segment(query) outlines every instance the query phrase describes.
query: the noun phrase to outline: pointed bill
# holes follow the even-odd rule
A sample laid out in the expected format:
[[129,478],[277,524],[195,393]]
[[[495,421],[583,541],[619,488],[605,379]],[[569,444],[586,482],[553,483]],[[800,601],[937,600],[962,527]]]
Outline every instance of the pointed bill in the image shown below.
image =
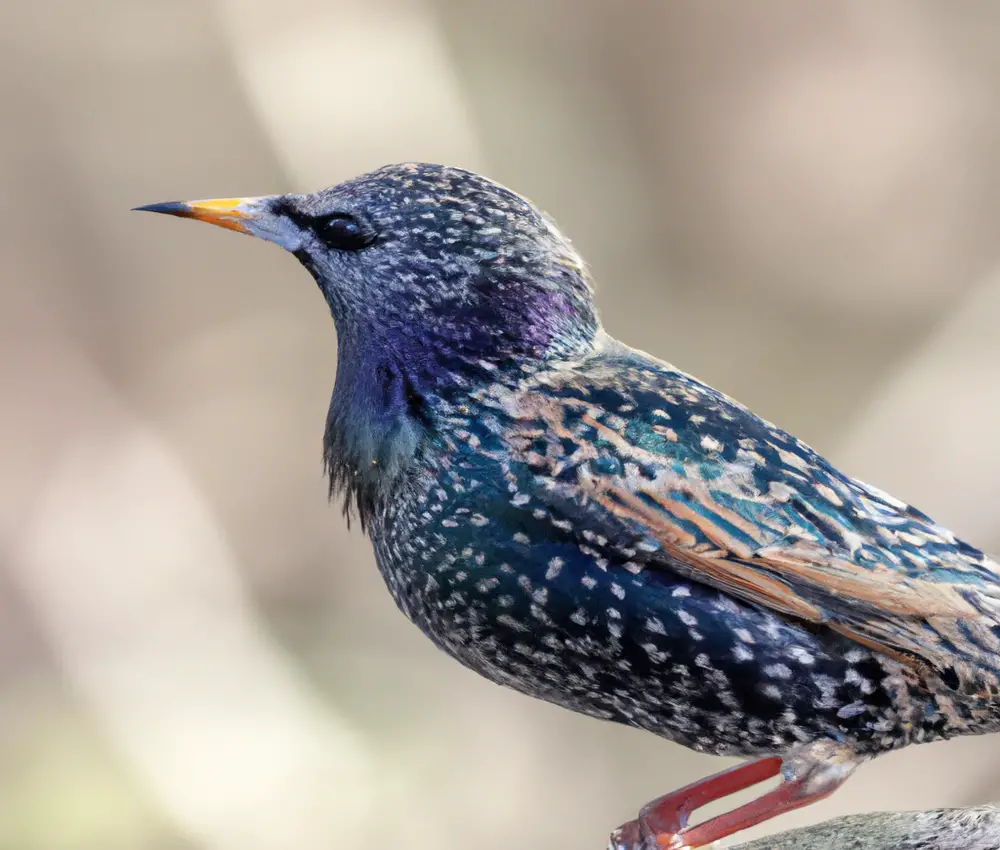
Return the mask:
[[259,198],[227,198],[219,199],[188,201],[175,201],[151,204],[135,208],[136,211],[146,211],[190,218],[210,223],[214,225],[244,233],[253,233],[248,224],[260,215],[257,211]]

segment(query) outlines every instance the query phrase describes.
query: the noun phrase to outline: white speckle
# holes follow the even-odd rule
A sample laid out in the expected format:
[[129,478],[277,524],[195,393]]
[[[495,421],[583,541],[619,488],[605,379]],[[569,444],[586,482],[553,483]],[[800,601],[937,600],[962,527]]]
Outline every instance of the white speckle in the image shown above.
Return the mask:
[[678,598],[691,597],[691,591],[689,587],[683,585],[673,588],[671,595],[674,597]]
[[814,656],[808,651],[802,647],[797,646],[793,646],[789,648],[788,652],[790,656],[803,665],[812,665],[815,661]]
[[854,554],[864,547],[864,538],[858,533],[844,529],[841,533],[841,535],[850,552]]
[[754,638],[750,631],[744,628],[737,628],[733,630],[737,638],[743,642],[752,645],[756,643]]
[[522,532],[516,532],[513,536],[513,540],[517,543],[524,545],[530,544],[530,539],[527,535]]
[[597,580],[589,575],[585,575],[581,577],[581,584],[589,590],[592,590],[597,584]]
[[696,425],[704,423],[706,421],[706,417],[700,414],[696,414],[689,417],[689,423]]
[[669,658],[667,653],[657,648],[655,644],[651,643],[645,643],[640,646],[654,663],[662,663]]
[[496,577],[490,576],[479,581],[476,586],[478,591],[483,594],[488,593],[495,589],[500,583]]
[[855,664],[861,661],[865,658],[865,651],[855,648],[848,650],[845,654],[845,659],[848,663]]
[[781,625],[776,617],[767,617],[761,626],[761,631],[769,638],[774,641],[780,640],[782,635]]
[[532,596],[533,599],[538,605],[543,606],[547,603],[548,593],[548,588],[543,587],[533,591]]
[[551,626],[554,625],[549,617],[542,607],[536,604],[532,604],[530,607],[530,611],[533,617],[547,625]]
[[738,644],[733,647],[732,652],[737,661],[749,661],[754,659],[754,652],[742,644]]
[[698,625],[698,619],[688,612],[683,610],[679,610],[677,615],[681,622],[690,627]]
[[796,490],[784,482],[776,481],[771,481],[768,488],[769,495],[778,501],[783,503],[788,501],[792,495],[796,493]]
[[480,514],[476,513],[470,517],[470,523],[474,526],[481,527],[487,525],[489,521],[486,517]]
[[867,491],[898,510],[905,510],[908,505],[878,488],[855,479],[855,483],[862,489]]
[[769,677],[779,679],[787,679],[791,678],[792,672],[788,666],[782,663],[775,663],[777,664],[768,665],[763,668],[764,674]]
[[559,557],[553,557],[548,563],[548,567],[545,576],[546,580],[553,580],[559,575],[564,565],[563,559]]
[[621,619],[622,616],[621,613],[618,609],[612,607],[608,607],[606,612],[609,618],[616,619]]
[[576,609],[570,616],[571,621],[572,621],[578,625],[583,626],[587,625],[588,619],[586,611],[582,607]]
[[833,708],[836,703],[836,695],[838,686],[836,681],[830,677],[825,675],[815,675],[812,680],[820,690],[820,697],[813,699],[813,704],[816,708],[823,709]]
[[528,627],[508,614],[502,614],[497,617],[497,622],[519,632],[528,631]]
[[510,500],[512,505],[520,507],[531,501],[531,496],[528,494],[519,492]]
[[441,519],[441,525],[448,528],[453,528],[458,527],[458,522],[452,519]]
[[866,710],[865,703],[859,700],[842,707],[837,711],[837,716],[843,719],[848,719],[863,714]]
[[651,617],[646,620],[645,626],[648,631],[663,635],[667,635],[663,622],[657,618]]
[[846,672],[844,676],[844,681],[850,684],[860,685],[867,681],[858,671],[856,668],[850,667]]
[[837,493],[830,487],[822,483],[817,482],[813,484],[817,492],[833,505],[838,507],[844,505],[843,501]]
[[760,689],[761,693],[766,696],[777,701],[780,701],[784,698],[781,690],[778,686],[771,684],[765,684]]
[[624,600],[626,593],[625,589],[617,583],[611,583],[611,589],[612,593],[620,600]]
[[766,466],[767,463],[764,457],[756,451],[750,451],[741,448],[737,452],[737,458],[744,463],[750,465],[751,467],[758,466]]
[[797,454],[785,450],[773,444],[772,445],[780,459],[786,465],[804,472],[808,472],[811,468],[809,462]]
[[608,627],[609,633],[615,638],[621,638],[623,631],[622,625],[617,622],[609,622]]
[[562,648],[563,644],[562,640],[554,633],[546,633],[542,639],[542,643],[552,649],[558,650]]
[[722,443],[719,440],[707,435],[702,437],[700,442],[702,447],[703,448],[708,451],[716,452],[720,451],[723,447]]
[[507,608],[511,608],[515,603],[514,598],[509,595],[505,594],[497,597],[497,603],[502,607]]

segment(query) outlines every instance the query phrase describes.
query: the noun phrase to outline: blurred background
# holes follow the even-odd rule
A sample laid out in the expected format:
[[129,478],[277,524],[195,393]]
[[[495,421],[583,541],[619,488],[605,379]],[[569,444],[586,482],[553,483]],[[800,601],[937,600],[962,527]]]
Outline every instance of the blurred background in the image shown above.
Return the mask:
[[[585,719],[492,686],[441,655],[392,607],[360,532],[348,533],[321,475],[320,438],[335,366],[335,335],[318,291],[294,260],[272,246],[188,223],[131,214],[129,207],[153,201],[313,190],[395,160],[440,160],[484,171],[546,207],[591,262],[608,330],[720,387],[821,450],[849,472],[917,505],[980,546],[1000,551],[1000,232],[1000,5],[986,2],[758,0],[754,3],[613,0],[284,0],[8,0],[0,5],[0,849],[20,850],[298,850],[373,845],[410,849],[603,848],[607,832],[651,798],[727,765],[641,733]],[[970,804],[1000,799],[1000,738],[915,747],[867,766],[830,800],[766,826],[772,831],[850,811]]]

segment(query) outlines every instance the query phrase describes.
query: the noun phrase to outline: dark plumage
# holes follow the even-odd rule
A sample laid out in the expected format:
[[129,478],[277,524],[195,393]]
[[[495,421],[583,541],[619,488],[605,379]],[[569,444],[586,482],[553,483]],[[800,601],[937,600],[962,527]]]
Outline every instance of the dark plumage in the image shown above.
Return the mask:
[[[1000,572],[996,564],[918,511],[838,471],[812,449],[696,379],[608,337],[599,326],[586,269],[567,239],[529,202],[482,177],[456,168],[409,163],[388,167],[316,194],[155,206],[154,210],[200,218],[270,239],[293,251],[318,281],[337,325],[339,361],[324,441],[331,486],[373,540],[378,566],[396,603],[439,647],[488,679],[589,715],[640,727],[705,752],[766,758],[658,801],[615,835],[619,847],[697,845],[829,793],[864,759],[912,743],[997,730],[1000,709]],[[780,788],[729,815],[686,830],[687,813],[707,801],[778,772],[786,779]]]

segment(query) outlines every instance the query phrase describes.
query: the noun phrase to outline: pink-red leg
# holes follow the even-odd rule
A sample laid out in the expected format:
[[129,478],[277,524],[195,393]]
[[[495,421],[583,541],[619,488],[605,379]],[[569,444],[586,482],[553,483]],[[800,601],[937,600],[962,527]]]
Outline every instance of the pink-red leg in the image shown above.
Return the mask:
[[709,803],[750,787],[782,773],[783,759],[776,757],[768,757],[726,770],[653,801],[642,809],[638,818],[623,825],[612,834],[610,847],[614,850],[685,850],[701,847],[784,813],[813,803],[831,794],[852,772],[855,763],[843,758],[834,758],[828,763],[793,758],[784,766],[793,768],[779,787],[733,810],[689,828],[688,822],[693,812]]

